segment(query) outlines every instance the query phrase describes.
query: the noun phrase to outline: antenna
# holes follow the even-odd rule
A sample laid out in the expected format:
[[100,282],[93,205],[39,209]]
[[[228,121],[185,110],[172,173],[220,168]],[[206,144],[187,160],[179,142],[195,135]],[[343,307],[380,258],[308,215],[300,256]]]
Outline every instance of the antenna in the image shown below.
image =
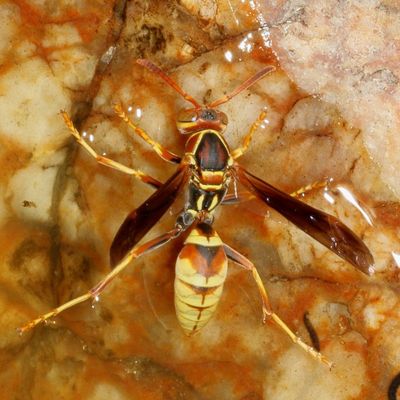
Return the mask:
[[251,86],[266,75],[276,70],[275,66],[267,66],[248,79],[236,88],[230,93],[215,101],[207,105],[208,108],[213,108],[225,103],[238,94]]
[[140,65],[146,68],[150,71],[156,74],[160,77],[186,100],[193,104],[197,110],[203,107],[192,97],[188,94],[171,78],[158,67],[149,60],[145,59],[139,59],[135,61]]

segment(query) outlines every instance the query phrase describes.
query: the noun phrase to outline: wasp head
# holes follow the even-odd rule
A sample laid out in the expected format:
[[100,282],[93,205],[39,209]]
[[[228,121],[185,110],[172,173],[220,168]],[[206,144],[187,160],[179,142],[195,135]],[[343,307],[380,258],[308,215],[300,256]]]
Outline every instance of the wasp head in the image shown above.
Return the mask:
[[192,108],[190,109],[185,109],[179,112],[177,122],[176,122],[179,132],[183,134],[189,134],[205,129],[212,129],[222,133],[225,129],[227,125],[228,121],[226,114],[222,112],[212,108]]

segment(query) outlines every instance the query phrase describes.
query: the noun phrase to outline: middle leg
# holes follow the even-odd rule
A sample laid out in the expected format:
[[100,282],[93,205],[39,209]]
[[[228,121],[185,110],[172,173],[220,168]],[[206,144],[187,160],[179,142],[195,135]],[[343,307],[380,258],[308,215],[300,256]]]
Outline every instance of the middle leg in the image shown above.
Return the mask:
[[[229,205],[238,204],[247,201],[252,200],[256,198],[253,194],[247,191],[241,191],[237,193],[231,193],[226,195],[222,203],[224,205]],[[312,191],[315,190],[328,187],[330,182],[328,179],[323,181],[316,181],[308,185],[302,187],[295,191],[289,195],[296,198],[302,197]]]
[[290,196],[297,198],[301,197],[314,190],[325,188],[329,187],[330,180],[328,179],[326,180],[320,181],[316,181],[308,185],[302,187],[295,191],[291,193],[290,192]]

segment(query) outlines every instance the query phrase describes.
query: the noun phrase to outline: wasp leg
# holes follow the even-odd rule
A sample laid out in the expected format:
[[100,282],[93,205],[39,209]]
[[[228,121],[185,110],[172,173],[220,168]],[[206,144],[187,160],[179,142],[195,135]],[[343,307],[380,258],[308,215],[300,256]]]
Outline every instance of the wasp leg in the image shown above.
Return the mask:
[[109,283],[122,271],[123,271],[130,262],[142,255],[158,248],[180,235],[184,229],[180,227],[177,227],[172,230],[158,237],[132,249],[128,253],[114,269],[96,285],[83,295],[69,301],[45,314],[44,314],[33,320],[24,326],[18,329],[19,333],[23,333],[30,330],[39,324],[57,315],[66,310],[91,298],[96,299]]
[[[226,205],[232,205],[237,204],[257,198],[251,193],[246,191],[242,191],[240,192],[227,194],[224,198],[221,204]],[[330,182],[328,179],[324,181],[318,181],[314,182],[295,191],[289,194],[291,196],[297,198],[305,195],[314,190],[328,187]]]
[[[242,191],[238,193],[231,193],[226,195],[223,200],[221,204],[226,205],[232,205],[251,200],[256,198],[251,192]],[[328,187],[329,183],[329,179],[324,181],[318,181],[314,182],[295,191],[289,194],[290,196],[298,198],[303,196],[314,190]]]
[[121,104],[116,104],[113,108],[117,115],[127,123],[133,130],[133,131],[149,144],[158,155],[164,160],[172,163],[179,164],[181,161],[181,157],[171,152],[160,144],[152,139],[145,131],[138,127],[131,121],[127,115],[123,110]]
[[291,193],[290,192],[290,196],[298,198],[299,197],[301,197],[310,192],[317,189],[325,188],[329,186],[330,180],[325,180],[323,181],[318,181],[314,182],[295,191]]
[[66,125],[79,144],[99,163],[106,166],[117,170],[133,176],[137,178],[143,182],[150,185],[155,188],[158,188],[162,186],[162,183],[148,175],[139,170],[133,169],[123,165],[115,161],[100,155],[84,140],[79,132],[75,127],[72,121],[69,116],[65,111],[61,111],[61,114],[64,120]]
[[224,249],[227,257],[244,268],[252,272],[261,296],[263,305],[263,321],[264,323],[270,318],[289,336],[291,340],[312,356],[319,361],[324,363],[331,368],[332,364],[328,359],[312,347],[308,345],[299,337],[280,319],[278,315],[273,312],[266,290],[257,270],[252,262],[228,245],[224,244]]
[[238,204],[242,202],[248,201],[255,198],[255,197],[251,192],[247,191],[241,191],[239,192],[237,188],[237,182],[236,177],[234,177],[233,184],[233,193],[230,193],[226,195],[221,203],[223,205],[231,205]]
[[232,205],[237,204],[257,198],[251,193],[249,192],[241,192],[237,193],[227,194],[224,198],[221,204],[226,205]]
[[241,146],[235,149],[231,152],[233,159],[236,159],[243,155],[247,149],[250,144],[252,137],[254,133],[262,123],[266,116],[266,112],[262,111],[255,122],[252,124],[248,132],[244,138]]

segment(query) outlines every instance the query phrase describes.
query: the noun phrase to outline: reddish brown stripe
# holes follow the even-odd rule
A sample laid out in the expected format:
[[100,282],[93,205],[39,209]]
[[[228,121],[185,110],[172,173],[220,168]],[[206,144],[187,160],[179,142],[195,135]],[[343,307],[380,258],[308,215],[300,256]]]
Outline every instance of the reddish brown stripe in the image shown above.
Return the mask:
[[221,185],[224,181],[224,175],[219,174],[214,172],[206,171],[201,171],[201,183],[203,184],[216,185]]
[[220,171],[225,169],[227,165],[229,157],[228,152],[223,143],[218,135],[212,132],[208,132],[203,135],[197,148],[195,156],[198,164],[201,169],[207,170]]
[[199,120],[197,120],[196,123],[192,124],[192,126],[189,125],[184,127],[185,132],[189,134],[193,134],[203,130],[209,130],[207,129],[214,130],[220,132],[224,129],[225,125],[218,121],[218,122]]
[[[197,316],[196,314],[196,319],[192,319],[185,313],[181,314],[180,317],[183,320],[189,321],[189,322],[193,323],[196,321],[201,321],[203,316],[202,314],[204,310],[211,307],[197,307],[195,308],[198,312]],[[211,318],[211,314],[210,316],[206,316],[206,321],[203,320],[202,322],[206,322]],[[188,307],[192,308],[194,307],[189,304],[182,302],[183,303]]]
[[201,234],[207,238],[209,238],[213,236],[215,236],[215,232],[211,225],[203,222],[201,222],[197,224],[196,228],[199,232]]
[[169,152],[169,151],[162,149],[161,148],[161,152],[162,156],[166,159],[168,159],[172,162],[178,164],[181,162],[181,157],[178,156]]
[[198,140],[200,136],[200,132],[199,134],[193,134],[187,141],[185,147],[185,152],[188,153],[194,153],[195,150],[197,145]]
[[[209,287],[203,287],[195,286],[183,281],[182,280],[178,278],[179,283],[189,288],[197,295],[207,296],[211,294],[221,286],[221,285]],[[182,300],[185,304],[186,304],[186,302]]]
[[222,246],[213,247],[203,246],[195,244],[191,244],[187,243],[181,251],[179,255],[179,259],[184,259],[188,260],[196,271],[203,276],[207,278],[216,275],[220,273],[225,264],[226,260],[226,256]]
[[205,306],[201,307],[202,306],[196,306],[189,304],[184,301],[180,299],[180,301],[186,305],[188,307],[196,310],[200,312],[202,312],[204,310],[215,307],[215,304],[213,304],[209,306]]

